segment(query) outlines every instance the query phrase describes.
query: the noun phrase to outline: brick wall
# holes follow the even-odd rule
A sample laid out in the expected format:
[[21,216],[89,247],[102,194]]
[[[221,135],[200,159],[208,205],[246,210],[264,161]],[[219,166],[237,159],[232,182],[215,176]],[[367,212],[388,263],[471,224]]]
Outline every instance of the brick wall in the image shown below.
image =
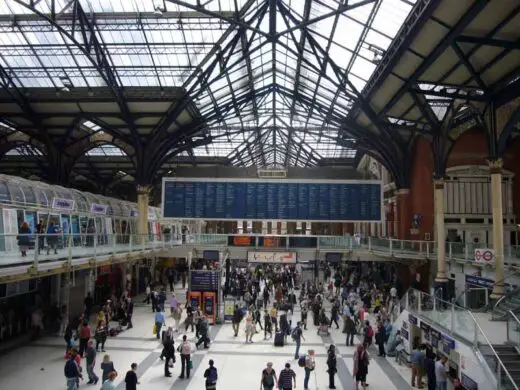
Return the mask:
[[[411,214],[417,213],[423,216],[422,224],[420,228],[420,238],[424,240],[424,233],[433,233],[434,221],[433,176],[433,155],[428,140],[421,139],[416,145],[412,162],[411,178],[410,185]],[[447,168],[464,165],[487,165],[488,151],[486,135],[480,131],[468,131],[459,137],[451,150],[447,163]],[[504,168],[515,174],[513,194],[514,200],[514,210],[516,215],[520,217],[520,137],[507,150],[504,157]]]

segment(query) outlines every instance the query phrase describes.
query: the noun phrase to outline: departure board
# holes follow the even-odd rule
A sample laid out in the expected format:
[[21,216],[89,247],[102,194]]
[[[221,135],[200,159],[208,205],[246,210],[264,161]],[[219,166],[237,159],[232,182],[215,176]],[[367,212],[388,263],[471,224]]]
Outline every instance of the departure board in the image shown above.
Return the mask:
[[368,181],[310,180],[305,181],[284,179],[234,179],[168,178],[163,180],[163,218],[186,219],[230,220],[348,221],[381,221],[382,213],[382,199],[381,182],[372,180]]

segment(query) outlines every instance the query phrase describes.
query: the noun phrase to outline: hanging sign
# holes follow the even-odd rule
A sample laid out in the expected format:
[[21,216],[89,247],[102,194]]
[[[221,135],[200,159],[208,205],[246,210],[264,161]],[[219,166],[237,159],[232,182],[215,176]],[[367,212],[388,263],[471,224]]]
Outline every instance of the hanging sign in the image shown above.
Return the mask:
[[92,203],[91,206],[90,212],[93,214],[106,215],[107,213],[107,209],[108,209],[107,205]]
[[71,211],[75,210],[74,209],[75,201],[70,199],[60,198],[58,198],[54,197],[52,203],[52,208],[55,209]]
[[268,252],[252,251],[248,253],[248,262],[253,263],[296,263],[296,252]]
[[494,264],[495,262],[495,253],[493,249],[481,248],[479,249],[475,249],[474,254],[474,261],[478,263],[487,264]]

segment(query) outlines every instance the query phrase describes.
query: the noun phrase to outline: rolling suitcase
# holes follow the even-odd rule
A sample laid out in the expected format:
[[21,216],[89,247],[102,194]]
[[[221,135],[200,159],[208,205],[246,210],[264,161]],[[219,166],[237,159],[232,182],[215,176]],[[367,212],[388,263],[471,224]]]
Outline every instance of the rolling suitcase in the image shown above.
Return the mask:
[[284,334],[281,332],[277,332],[275,333],[274,342],[274,346],[284,347]]

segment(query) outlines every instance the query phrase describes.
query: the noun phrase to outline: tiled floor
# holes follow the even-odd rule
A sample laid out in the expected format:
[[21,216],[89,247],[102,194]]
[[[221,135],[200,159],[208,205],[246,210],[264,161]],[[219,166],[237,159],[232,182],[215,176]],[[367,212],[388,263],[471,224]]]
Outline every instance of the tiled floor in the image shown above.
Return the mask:
[[[163,376],[163,363],[159,358],[161,347],[152,334],[153,316],[150,307],[137,306],[135,310],[134,321],[134,328],[108,340],[106,349],[120,375],[117,379],[118,390],[124,389],[123,377],[133,361],[138,363],[141,386],[142,390],[160,390],[168,389],[199,390],[204,388],[203,373],[208,364],[208,359],[213,359],[219,372],[218,390],[251,389],[259,388],[261,372],[267,361],[273,361],[275,370],[279,371],[289,361],[297,373],[297,389],[303,389],[303,369],[298,367],[294,358],[294,343],[290,342],[282,348],[274,347],[271,340],[263,341],[263,333],[255,336],[253,344],[245,344],[245,334],[242,326],[239,337],[235,338],[230,324],[218,325],[211,328],[212,343],[210,349],[196,352],[193,357],[194,371],[190,380],[181,380],[177,378],[180,372],[180,362],[173,367],[171,379]],[[23,389],[56,390],[65,389],[63,374],[64,358],[64,347],[62,339],[49,337],[0,357],[0,389]],[[344,337],[340,330],[333,329],[330,336],[324,337],[317,335],[314,327],[310,326],[304,334],[305,340],[302,344],[302,353],[310,347],[316,351],[316,370],[311,378],[310,389],[328,390],[328,376],[326,372],[326,350],[332,341],[339,347],[338,366],[338,374],[336,378],[336,388],[342,390],[353,390],[352,372],[354,347],[344,347]],[[372,390],[403,390],[410,389],[407,369],[396,367],[389,360],[377,357],[374,349],[369,369],[368,382]],[[87,385],[84,381],[80,388],[98,389],[98,386]],[[98,366],[102,359],[103,353],[98,353]],[[299,318],[300,314],[296,312],[293,319]],[[188,333],[193,340],[194,333]],[[179,333],[178,340],[183,336]],[[174,324],[170,318],[169,324]]]

